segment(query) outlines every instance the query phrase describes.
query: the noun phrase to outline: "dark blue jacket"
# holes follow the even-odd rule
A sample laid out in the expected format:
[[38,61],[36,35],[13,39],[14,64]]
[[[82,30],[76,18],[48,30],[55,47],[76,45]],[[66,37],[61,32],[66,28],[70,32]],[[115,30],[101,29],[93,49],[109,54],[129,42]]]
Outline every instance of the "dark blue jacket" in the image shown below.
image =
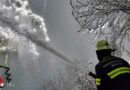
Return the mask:
[[106,56],[108,57],[104,57],[104,59],[96,65],[95,69],[96,71],[96,81],[97,89],[100,90],[130,90],[130,65],[124,60],[120,58],[113,56]]

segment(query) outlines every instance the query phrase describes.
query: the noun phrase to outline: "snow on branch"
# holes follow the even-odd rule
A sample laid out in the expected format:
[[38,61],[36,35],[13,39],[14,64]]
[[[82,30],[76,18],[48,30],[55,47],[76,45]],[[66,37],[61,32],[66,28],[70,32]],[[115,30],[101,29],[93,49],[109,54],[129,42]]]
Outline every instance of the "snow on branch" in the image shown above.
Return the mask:
[[107,39],[109,41],[112,48],[117,50],[116,53],[117,55],[121,55],[121,52],[125,50],[126,51],[124,44],[124,39],[130,39],[129,35],[130,23],[130,0],[70,0],[70,3],[72,7],[72,14],[75,18],[78,23],[80,24],[81,28],[82,29],[78,32],[84,32],[84,31],[89,33],[91,32],[95,32],[98,37],[104,36],[106,40]]

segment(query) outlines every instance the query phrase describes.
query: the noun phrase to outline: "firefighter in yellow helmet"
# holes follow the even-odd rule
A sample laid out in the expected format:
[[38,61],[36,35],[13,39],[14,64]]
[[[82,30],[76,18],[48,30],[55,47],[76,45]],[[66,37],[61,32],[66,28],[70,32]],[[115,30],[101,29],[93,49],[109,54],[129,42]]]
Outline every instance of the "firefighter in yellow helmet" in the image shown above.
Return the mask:
[[118,57],[112,56],[111,53],[113,51],[110,47],[107,41],[105,40],[100,40],[102,41],[98,41],[96,47],[96,52],[99,62],[96,66],[95,68],[96,72],[96,81],[97,89],[100,90],[130,90],[130,65],[124,60]]

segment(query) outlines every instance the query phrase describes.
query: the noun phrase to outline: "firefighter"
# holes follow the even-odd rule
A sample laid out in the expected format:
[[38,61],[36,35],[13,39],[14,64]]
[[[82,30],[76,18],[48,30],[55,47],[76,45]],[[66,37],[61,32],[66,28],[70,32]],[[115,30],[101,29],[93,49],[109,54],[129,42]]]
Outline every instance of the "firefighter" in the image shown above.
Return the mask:
[[121,58],[113,56],[111,54],[113,51],[110,47],[107,41],[105,40],[100,40],[102,41],[98,41],[96,47],[96,52],[99,62],[96,66],[95,68],[96,74],[96,81],[97,89],[100,90],[130,90],[130,65],[126,61]]

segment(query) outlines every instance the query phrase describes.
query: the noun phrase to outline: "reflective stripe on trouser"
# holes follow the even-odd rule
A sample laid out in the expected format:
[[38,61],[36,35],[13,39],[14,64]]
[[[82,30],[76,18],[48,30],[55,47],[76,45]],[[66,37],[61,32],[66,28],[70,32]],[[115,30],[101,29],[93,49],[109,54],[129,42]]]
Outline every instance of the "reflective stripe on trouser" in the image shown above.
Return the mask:
[[96,78],[96,85],[100,85],[101,78],[100,80],[100,78]]
[[118,76],[119,75],[126,73],[130,73],[130,68],[128,67],[121,67],[116,69],[115,69],[108,73],[107,75],[112,79]]

